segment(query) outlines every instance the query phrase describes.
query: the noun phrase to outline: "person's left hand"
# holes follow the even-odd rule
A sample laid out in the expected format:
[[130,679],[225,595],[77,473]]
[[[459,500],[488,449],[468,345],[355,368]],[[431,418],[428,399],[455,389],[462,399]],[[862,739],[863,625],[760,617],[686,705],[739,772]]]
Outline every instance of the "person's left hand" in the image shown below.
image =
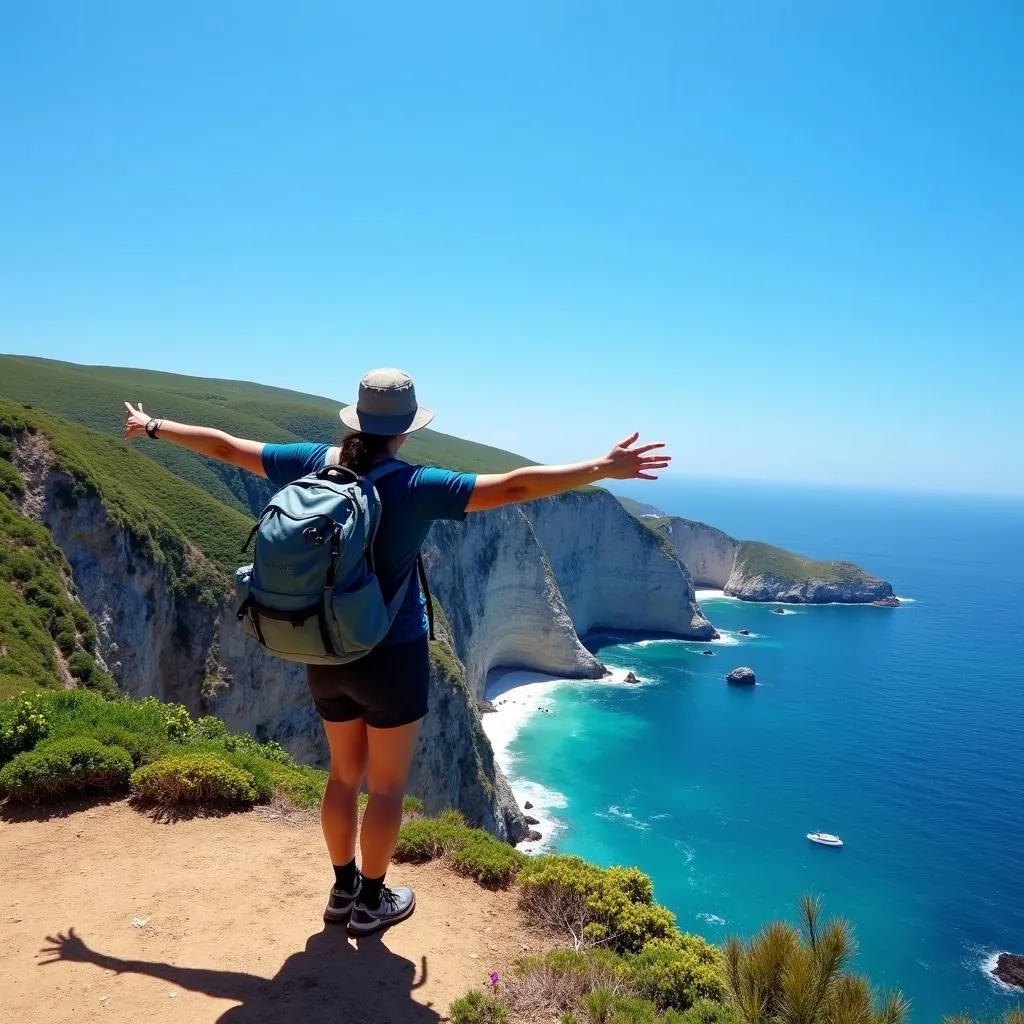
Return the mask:
[[135,437],[145,434],[145,428],[151,417],[143,409],[140,402],[135,408],[128,401],[124,402],[126,413],[124,428],[124,438],[127,443]]
[[51,946],[42,948],[41,954],[49,956],[50,959],[40,961],[40,965],[66,960],[84,962],[92,959],[92,952],[76,934],[73,926],[66,935],[59,933],[54,936],[48,936],[46,940]]

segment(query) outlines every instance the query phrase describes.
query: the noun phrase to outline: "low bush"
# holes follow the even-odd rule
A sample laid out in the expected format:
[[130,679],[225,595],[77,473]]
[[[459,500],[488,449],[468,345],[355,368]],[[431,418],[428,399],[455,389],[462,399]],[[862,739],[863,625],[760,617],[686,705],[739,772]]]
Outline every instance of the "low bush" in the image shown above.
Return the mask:
[[424,811],[422,800],[414,796],[406,795],[403,799],[403,814],[408,816],[417,815],[423,815]]
[[579,1007],[581,998],[596,989],[608,989],[617,995],[633,993],[627,988],[622,958],[608,950],[584,950],[554,949],[542,955],[524,957],[516,963],[502,990],[505,999],[517,1018],[531,1020],[561,1012],[571,1012]]
[[449,1018],[452,1024],[506,1024],[508,1017],[506,1008],[500,999],[492,994],[477,990],[473,990],[453,1001],[449,1010]]
[[663,1020],[664,1024],[743,1024],[736,1010],[726,1004],[705,999],[695,1002],[689,1009],[680,1012],[673,1010],[666,1011]]
[[470,834],[452,855],[452,863],[455,870],[476,880],[479,884],[488,888],[505,888],[510,885],[527,859],[525,855],[485,833],[467,829]]
[[258,791],[252,775],[244,769],[230,763],[224,757],[208,753],[184,753],[169,755],[135,770],[131,775],[131,792],[140,802],[164,806],[188,804],[251,805],[257,801]]
[[655,939],[647,943],[640,952],[626,959],[627,976],[631,985],[639,995],[651,1001],[659,1009],[685,1009],[702,999],[722,1001],[725,991],[721,951],[698,936],[677,934],[672,940]]
[[484,831],[467,827],[461,814],[456,811],[444,811],[436,818],[414,817],[404,823],[400,831],[395,853],[395,860],[420,863],[443,857],[450,857],[454,868],[461,873],[473,878],[482,885],[492,888],[508,887],[528,859],[524,855]]
[[18,754],[30,750],[49,733],[50,725],[45,712],[45,704],[33,696],[22,696],[0,705],[0,765],[5,764]]
[[298,765],[288,766],[273,761],[267,766],[277,791],[297,806],[306,807],[316,807],[322,799],[328,776],[326,772],[311,767]]
[[604,944],[618,953],[638,953],[650,939],[672,939],[677,934],[672,913],[654,902],[649,878],[636,869],[613,868],[601,869],[576,857],[548,855],[528,861],[519,875],[522,907],[532,916],[569,935],[577,946]]
[[397,861],[420,863],[447,856],[459,848],[461,841],[460,826],[447,824],[436,818],[416,818],[404,823],[400,830],[394,856]]
[[46,740],[34,749],[19,754],[0,770],[0,794],[19,801],[55,800],[81,790],[114,791],[122,788],[127,784],[132,768],[131,756],[122,748],[103,744],[92,738],[73,737],[68,739]]

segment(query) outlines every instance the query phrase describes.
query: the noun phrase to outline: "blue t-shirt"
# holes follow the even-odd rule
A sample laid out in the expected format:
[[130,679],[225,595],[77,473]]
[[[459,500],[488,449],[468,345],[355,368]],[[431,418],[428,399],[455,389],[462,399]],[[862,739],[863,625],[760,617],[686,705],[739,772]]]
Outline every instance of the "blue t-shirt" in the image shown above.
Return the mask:
[[[462,521],[476,482],[476,475],[429,467],[404,465],[378,481],[376,487],[381,500],[381,520],[374,546],[375,567],[385,600],[390,601],[406,578],[415,571],[416,558],[433,521],[442,519]],[[262,449],[262,463],[267,478],[278,487],[282,487],[325,466],[332,445],[311,443],[268,444]],[[395,621],[381,645],[393,645],[416,640],[428,632],[425,602],[416,578],[412,578]]]

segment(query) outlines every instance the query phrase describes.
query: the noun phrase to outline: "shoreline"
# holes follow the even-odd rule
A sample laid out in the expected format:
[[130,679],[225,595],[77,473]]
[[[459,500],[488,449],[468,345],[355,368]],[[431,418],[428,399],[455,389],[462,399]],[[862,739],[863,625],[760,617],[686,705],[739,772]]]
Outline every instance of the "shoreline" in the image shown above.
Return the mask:
[[[527,854],[535,855],[550,851],[559,835],[568,825],[554,813],[566,807],[568,802],[566,795],[550,789],[516,772],[517,759],[511,748],[521,731],[535,715],[553,713],[554,695],[560,688],[571,686],[623,686],[631,689],[650,682],[641,677],[637,684],[624,682],[629,670],[609,667],[609,674],[599,679],[568,679],[550,674],[518,669],[492,671],[485,684],[484,698],[495,707],[481,716],[482,727],[492,745],[495,761],[507,778],[518,806],[527,814],[537,819],[537,824],[528,827],[541,833],[540,841],[519,843],[517,848]],[[525,808],[527,801],[533,806]]]
[[[873,602],[843,602],[839,601],[829,602],[790,602],[778,600],[760,601],[748,601],[732,595],[725,594],[723,589],[707,588],[695,588],[695,599],[698,604],[707,601],[723,601],[752,606],[779,606],[785,609],[796,608],[821,607],[877,607]],[[894,595],[901,605],[916,603],[916,598]]]

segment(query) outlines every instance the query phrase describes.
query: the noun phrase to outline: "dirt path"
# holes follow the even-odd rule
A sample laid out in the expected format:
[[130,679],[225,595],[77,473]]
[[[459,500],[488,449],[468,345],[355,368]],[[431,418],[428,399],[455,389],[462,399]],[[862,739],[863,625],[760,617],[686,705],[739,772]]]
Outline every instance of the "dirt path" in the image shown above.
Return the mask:
[[[264,811],[162,824],[120,803],[67,809],[48,820],[0,821],[0,1019],[21,1024],[56,1024],[64,1021],[175,1024],[363,1024],[432,1024],[445,1019],[450,1001],[539,942],[525,931],[513,894],[487,891],[437,865],[393,867],[388,880],[416,888],[418,903],[414,917],[381,936],[350,942],[342,928],[323,926],[321,915],[331,876],[317,821],[307,814],[286,819]],[[41,952],[48,938],[73,928],[77,939],[65,943],[61,957]]]

